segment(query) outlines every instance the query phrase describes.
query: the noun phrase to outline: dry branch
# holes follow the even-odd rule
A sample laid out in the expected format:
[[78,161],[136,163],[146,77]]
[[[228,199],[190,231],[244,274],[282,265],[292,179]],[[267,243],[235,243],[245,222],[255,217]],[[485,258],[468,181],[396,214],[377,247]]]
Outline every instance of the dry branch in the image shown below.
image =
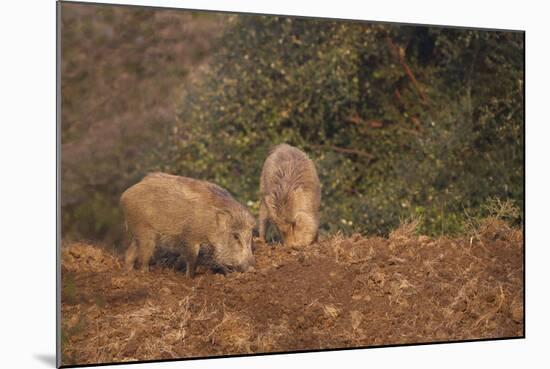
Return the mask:
[[395,56],[399,63],[402,67],[405,73],[410,80],[420,97],[423,104],[428,104],[428,99],[426,95],[423,91],[411,69],[408,65],[405,59],[405,53],[403,48],[399,47],[387,36],[386,40],[391,50],[393,55]]

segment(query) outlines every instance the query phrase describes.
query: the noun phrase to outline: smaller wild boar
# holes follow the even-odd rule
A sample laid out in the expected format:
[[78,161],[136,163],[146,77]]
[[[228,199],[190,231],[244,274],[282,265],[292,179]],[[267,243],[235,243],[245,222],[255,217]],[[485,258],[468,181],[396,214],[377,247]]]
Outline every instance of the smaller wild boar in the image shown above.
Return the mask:
[[125,255],[125,264],[128,269],[132,269],[137,259],[143,270],[148,270],[150,258],[158,245],[163,244],[175,249],[179,249],[186,262],[186,273],[189,278],[194,278],[197,259],[201,243],[213,247],[214,262],[227,271],[235,270],[246,271],[256,263],[252,251],[252,231],[255,225],[255,220],[245,207],[240,204],[224,189],[212,183],[163,173],[152,173],[143,178],[140,182],[127,189],[122,195],[120,201],[131,240]]
[[308,245],[317,239],[319,223],[320,191],[320,184],[314,164],[303,151],[286,144],[280,144],[272,149],[264,163],[261,175],[260,184],[261,197],[260,201],[259,228],[260,238],[264,240],[267,228],[269,222],[275,225],[279,232],[285,245],[292,246]]

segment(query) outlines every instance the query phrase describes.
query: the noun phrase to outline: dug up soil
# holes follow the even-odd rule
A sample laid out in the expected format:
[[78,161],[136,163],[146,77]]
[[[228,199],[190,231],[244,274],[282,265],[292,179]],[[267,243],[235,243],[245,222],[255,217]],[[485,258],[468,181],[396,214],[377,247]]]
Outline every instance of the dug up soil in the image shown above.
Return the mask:
[[160,263],[147,272],[125,271],[119,256],[101,247],[83,243],[62,246],[62,363],[66,365],[309,350],[522,336],[524,331],[523,294],[523,232],[496,220],[487,220],[472,236],[455,238],[418,236],[406,227],[398,229],[387,238],[334,235],[308,247],[294,248],[256,242],[256,270],[247,273],[217,274],[205,267],[200,267],[194,280],[186,278],[185,273]]

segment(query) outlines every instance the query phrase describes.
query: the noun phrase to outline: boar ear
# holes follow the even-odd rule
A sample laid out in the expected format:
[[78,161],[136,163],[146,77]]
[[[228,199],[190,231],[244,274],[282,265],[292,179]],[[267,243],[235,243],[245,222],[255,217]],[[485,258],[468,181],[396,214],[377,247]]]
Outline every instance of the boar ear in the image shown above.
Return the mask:
[[218,211],[216,214],[216,222],[218,226],[227,226],[231,218],[231,216],[228,212],[224,211]]
[[309,222],[311,218],[310,217],[307,213],[302,212],[298,212],[295,216],[292,223],[293,223],[293,225],[299,224],[304,225],[304,224]]

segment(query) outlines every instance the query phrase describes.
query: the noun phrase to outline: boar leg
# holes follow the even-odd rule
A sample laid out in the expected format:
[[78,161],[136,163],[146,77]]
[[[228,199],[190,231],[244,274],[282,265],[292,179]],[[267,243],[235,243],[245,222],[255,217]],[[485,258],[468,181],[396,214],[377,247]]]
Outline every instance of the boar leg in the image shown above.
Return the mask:
[[198,256],[200,248],[200,244],[196,244],[198,245],[191,245],[187,248],[186,257],[186,276],[192,279],[194,278],[195,274]]
[[138,248],[141,265],[141,271],[149,271],[149,263],[154,251],[155,245],[155,239],[154,234],[148,234],[142,236],[139,240],[139,246]]
[[268,217],[267,208],[263,199],[260,203],[259,214],[259,235],[260,239],[266,242],[266,236]]
[[185,256],[181,255],[177,258],[177,260],[175,265],[175,269],[179,271],[182,271],[185,265],[186,268],[186,260]]
[[125,256],[125,265],[127,270],[132,270],[134,266],[135,262],[137,258],[137,245],[135,240],[132,240],[126,251]]

